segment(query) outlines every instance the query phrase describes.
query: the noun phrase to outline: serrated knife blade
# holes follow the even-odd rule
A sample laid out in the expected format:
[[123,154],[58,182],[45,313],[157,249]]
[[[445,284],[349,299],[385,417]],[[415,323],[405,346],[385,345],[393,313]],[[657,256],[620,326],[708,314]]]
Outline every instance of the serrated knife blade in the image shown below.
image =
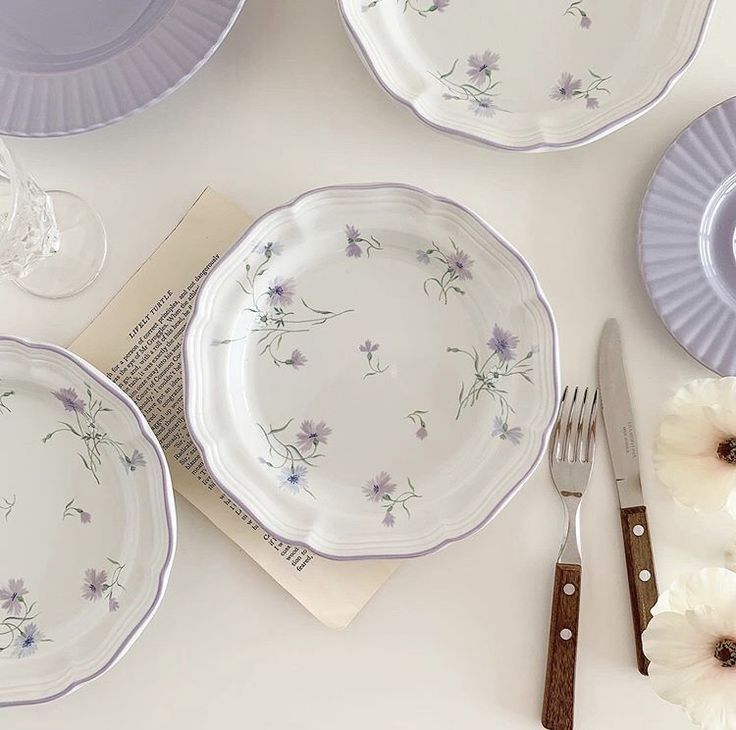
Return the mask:
[[639,453],[630,395],[626,376],[620,327],[615,319],[606,321],[600,341],[598,371],[603,418],[620,504],[620,514],[636,648],[637,664],[641,674],[647,674],[649,662],[643,651],[641,636],[651,617],[651,610],[657,601],[658,595],[649,527],[640,478]]

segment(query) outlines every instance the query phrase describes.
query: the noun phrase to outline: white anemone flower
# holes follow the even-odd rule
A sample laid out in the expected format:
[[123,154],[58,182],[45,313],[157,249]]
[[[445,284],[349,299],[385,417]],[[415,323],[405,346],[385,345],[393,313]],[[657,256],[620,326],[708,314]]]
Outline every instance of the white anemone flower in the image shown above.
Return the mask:
[[677,392],[672,400],[670,412],[661,424],[654,451],[654,461],[658,477],[668,488],[677,501],[698,511],[713,512],[726,508],[736,518],[736,376],[718,379],[703,379],[692,381]]
[[644,650],[650,661],[649,673],[656,692],[665,700],[682,706],[694,724],[707,730],[733,730],[736,726],[736,573],[722,568],[707,568],[680,578],[660,598],[652,611],[653,617],[643,635]]

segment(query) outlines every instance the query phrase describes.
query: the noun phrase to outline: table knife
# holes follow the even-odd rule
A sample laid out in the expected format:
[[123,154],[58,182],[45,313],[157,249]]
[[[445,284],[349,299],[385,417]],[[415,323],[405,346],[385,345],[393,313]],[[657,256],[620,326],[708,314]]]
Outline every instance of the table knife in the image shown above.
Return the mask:
[[652,548],[640,477],[638,448],[634,422],[624,365],[620,327],[614,318],[606,322],[601,336],[599,352],[599,380],[604,422],[619,499],[623,540],[635,637],[638,669],[643,674],[648,674],[648,661],[643,651],[641,636],[651,617],[651,611],[658,597]]

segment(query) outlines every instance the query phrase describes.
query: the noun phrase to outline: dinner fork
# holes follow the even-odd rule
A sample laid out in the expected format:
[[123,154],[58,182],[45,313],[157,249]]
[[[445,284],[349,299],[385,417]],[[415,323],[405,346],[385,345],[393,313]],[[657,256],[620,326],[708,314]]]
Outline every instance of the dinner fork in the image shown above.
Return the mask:
[[549,730],[569,730],[573,729],[575,678],[582,566],[579,531],[580,505],[591,474],[594,459],[596,423],[599,398],[597,388],[590,397],[590,390],[576,387],[572,390],[565,387],[549,446],[550,469],[555,486],[562,500],[566,518],[566,525],[562,545],[555,569],[542,721],[543,726]]

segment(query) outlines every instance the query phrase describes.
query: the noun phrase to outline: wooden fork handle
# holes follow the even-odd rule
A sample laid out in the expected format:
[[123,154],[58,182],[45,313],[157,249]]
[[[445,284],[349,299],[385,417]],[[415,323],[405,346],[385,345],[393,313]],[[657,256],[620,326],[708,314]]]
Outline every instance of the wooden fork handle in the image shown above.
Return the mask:
[[578,635],[581,579],[582,566],[570,564],[556,564],[548,645],[548,654],[542,718],[542,725],[549,730],[572,730],[573,726],[576,662]]
[[621,508],[621,520],[634,632],[637,663],[640,674],[648,675],[649,662],[643,651],[642,635],[651,618],[651,610],[657,601],[658,593],[649,528],[645,506]]

